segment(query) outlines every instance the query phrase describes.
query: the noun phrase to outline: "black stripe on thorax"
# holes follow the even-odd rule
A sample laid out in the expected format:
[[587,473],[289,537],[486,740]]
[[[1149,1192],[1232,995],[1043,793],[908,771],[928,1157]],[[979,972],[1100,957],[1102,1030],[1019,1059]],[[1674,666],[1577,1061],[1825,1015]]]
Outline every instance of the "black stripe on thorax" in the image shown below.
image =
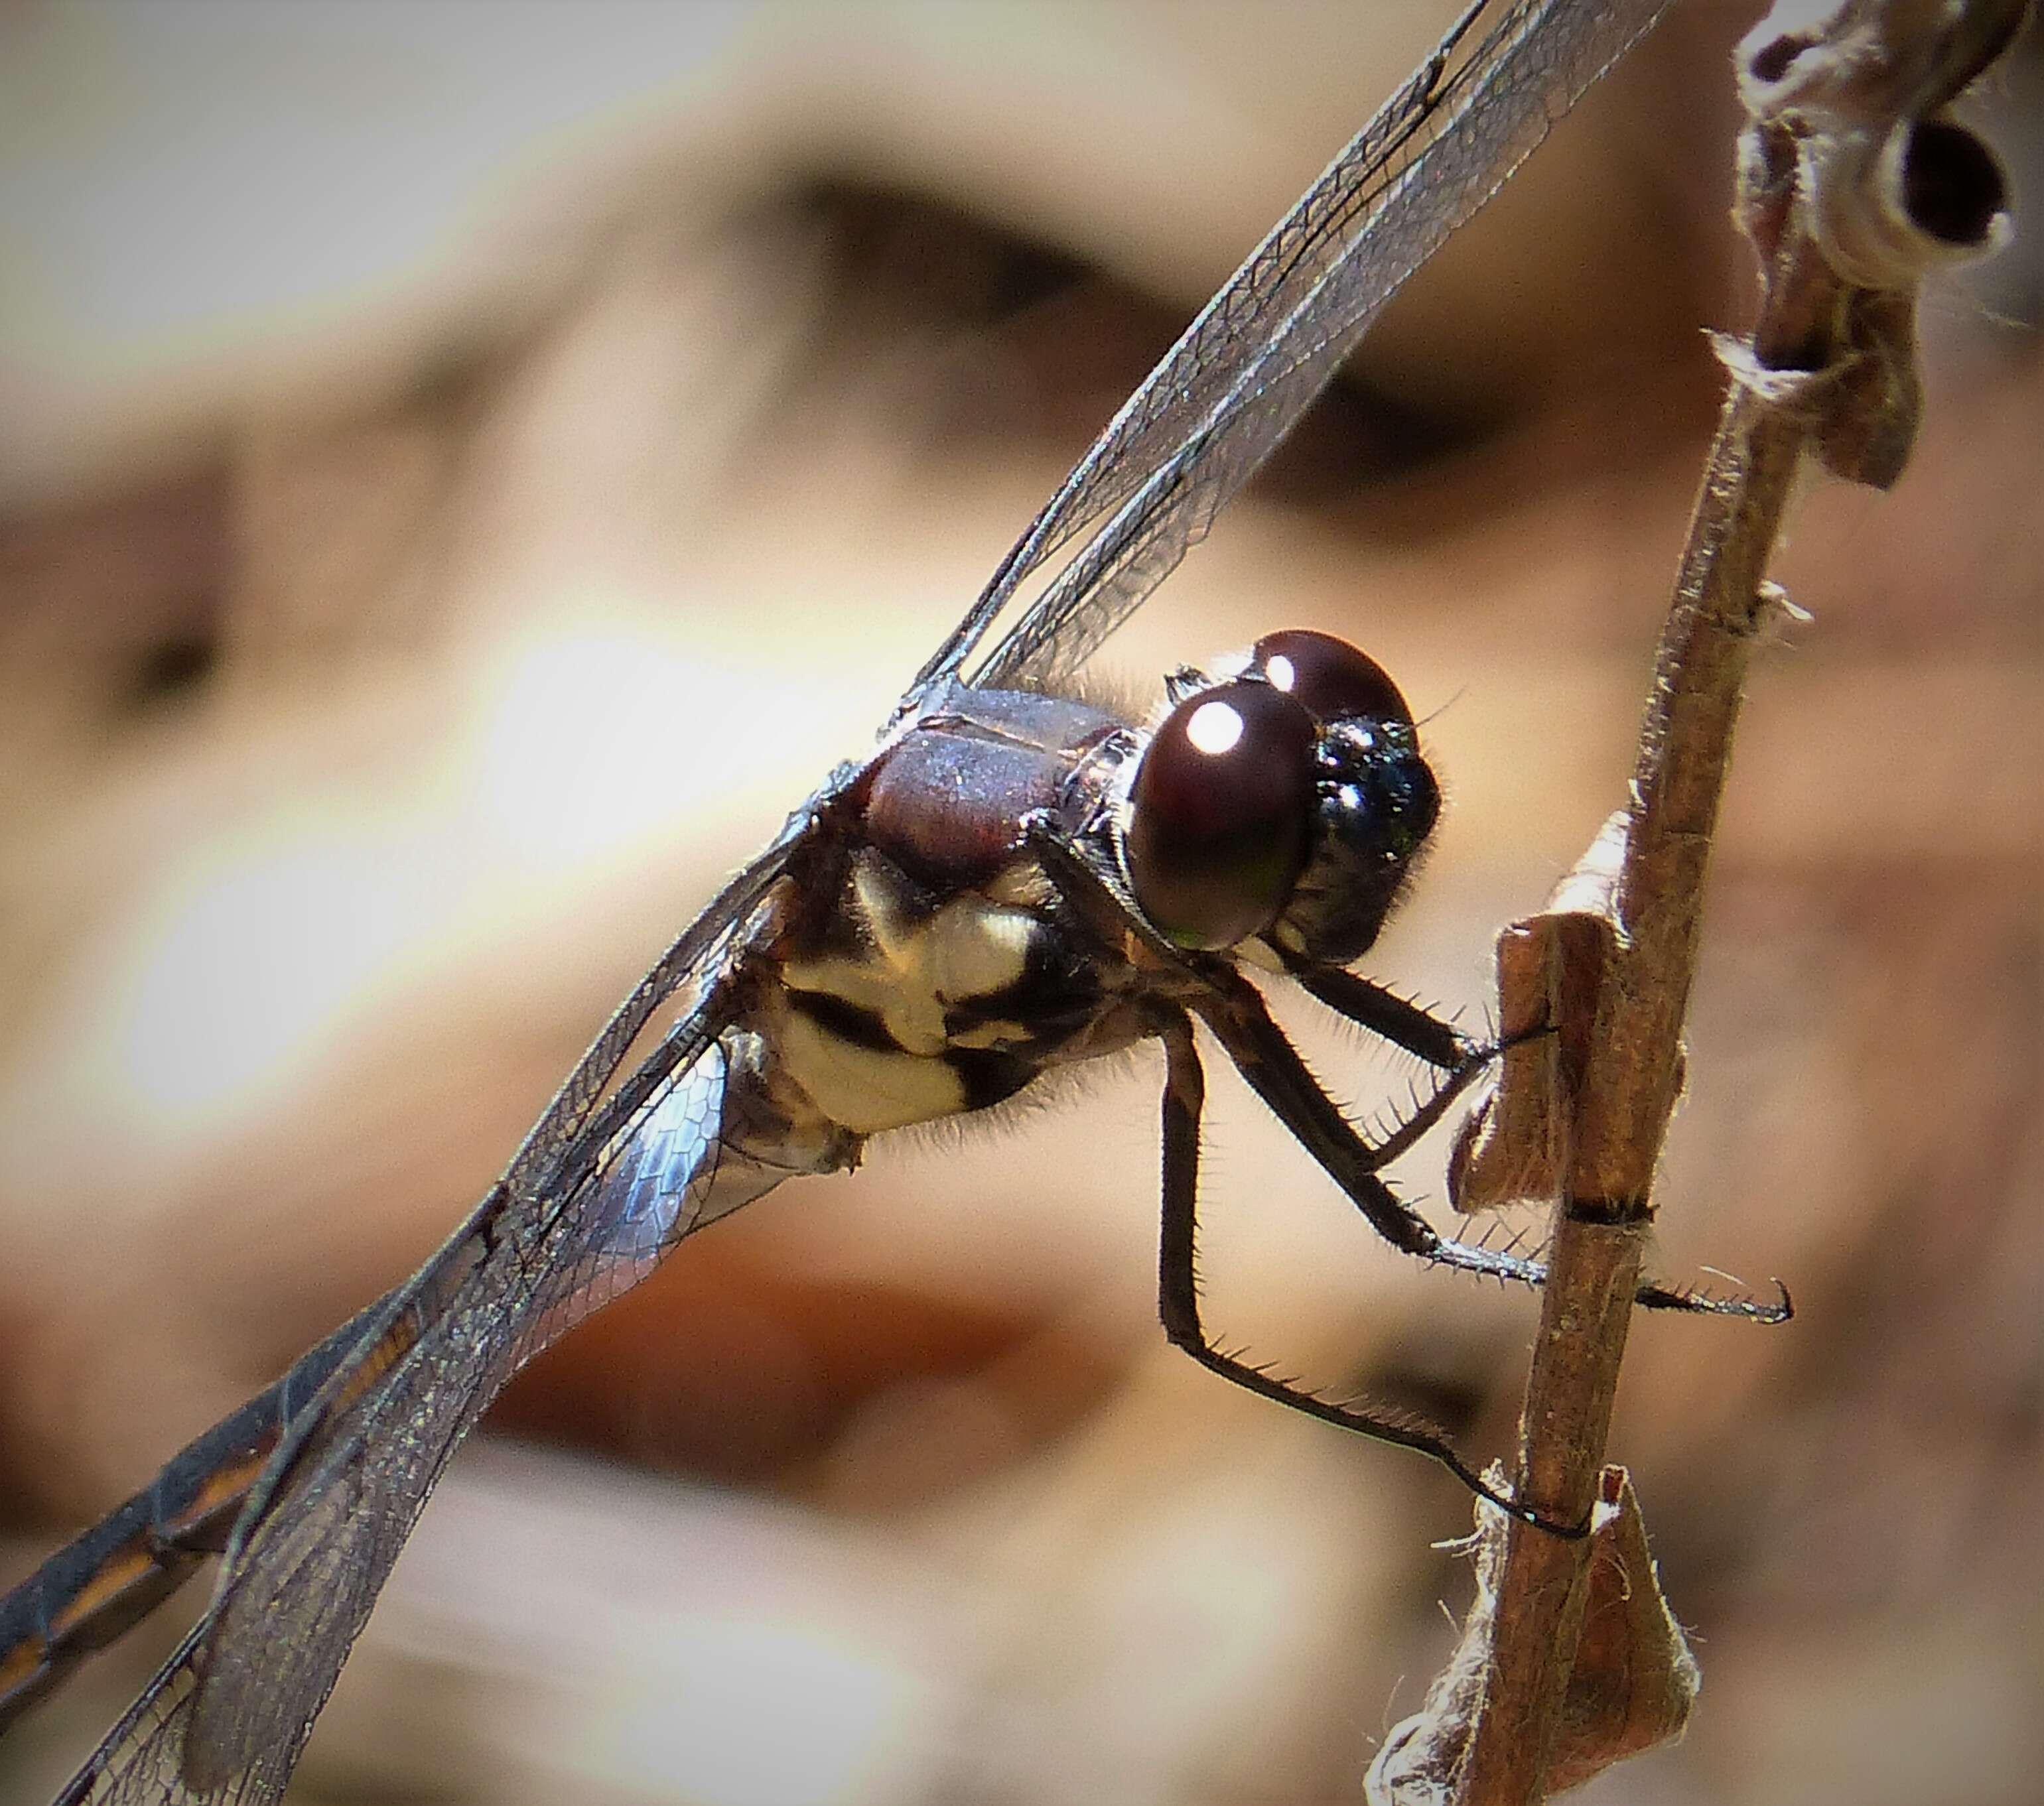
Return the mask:
[[821,1030],[851,1045],[879,1053],[901,1053],[905,1051],[889,1031],[883,1018],[877,1012],[851,1003],[830,991],[790,990],[786,994],[790,1006]]

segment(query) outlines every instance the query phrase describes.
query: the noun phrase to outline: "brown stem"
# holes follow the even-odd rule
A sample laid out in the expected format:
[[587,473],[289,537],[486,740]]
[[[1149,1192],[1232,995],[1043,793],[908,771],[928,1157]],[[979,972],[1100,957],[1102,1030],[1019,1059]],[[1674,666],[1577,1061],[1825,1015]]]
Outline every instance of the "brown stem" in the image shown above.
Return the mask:
[[[1681,1031],[1692,974],[1705,872],[1747,665],[1764,607],[1761,579],[1811,426],[1739,387],[1727,403],[1711,455],[1657,661],[1633,782],[1608,941],[1585,1060],[1577,1086],[1556,1088],[1568,1110],[1562,1197],[1522,1420],[1517,1496],[1545,1517],[1586,1523],[1600,1490],[1608,1428],[1644,1252],[1653,1174],[1681,1078]],[[1513,1527],[1508,1531],[1482,1710],[1476,1720],[1457,1796],[1462,1806],[1502,1806],[1543,1799],[1580,1634],[1591,1546]]]
[[[1814,451],[1834,472],[1883,485],[1898,474],[1915,424],[1913,293],[1916,276],[1958,242],[1909,213],[1889,155],[2010,39],[2020,0],[1976,0],[1956,12],[1904,0],[1847,0],[1817,29],[1763,25],[1742,48],[1750,125],[1742,161],[1742,220],[1762,255],[1766,290],[1752,346],[1726,350],[1735,379],[1713,442],[1658,651],[1622,829],[1605,848],[1606,896],[1523,922],[1500,944],[1504,1027],[1554,1031],[1508,1056],[1504,1096],[1458,1163],[1466,1208],[1537,1188],[1561,1205],[1521,1423],[1516,1496],[1546,1519],[1591,1524],[1593,1505],[1624,1493],[1604,1465],[1606,1438],[1652,1210],[1652,1181],[1684,1073],[1681,1035],[1694,973],[1705,877],[1750,658],[1781,596],[1762,581],[1804,453]],[[1446,1685],[1428,1699],[1440,1728],[1394,1734],[1404,1774],[1454,1777],[1457,1806],[1527,1806],[1640,1744],[1621,1701],[1585,1706],[1588,1697],[1650,1666],[1689,1682],[1694,1671],[1657,1646],[1577,1672],[1593,1563],[1621,1545],[1645,1549],[1643,1529],[1567,1541],[1498,1517],[1502,1558],[1483,1560],[1479,1604]],[[1979,205],[1960,216],[1983,245],[2004,197],[1984,148],[1954,166],[1980,174]],[[1627,1585],[1651,1591],[1652,1569],[1640,1555]],[[1374,1770],[1377,1798],[1392,1797],[1400,1776]],[[1672,1730],[1688,1709],[1685,1696],[1660,1704]]]

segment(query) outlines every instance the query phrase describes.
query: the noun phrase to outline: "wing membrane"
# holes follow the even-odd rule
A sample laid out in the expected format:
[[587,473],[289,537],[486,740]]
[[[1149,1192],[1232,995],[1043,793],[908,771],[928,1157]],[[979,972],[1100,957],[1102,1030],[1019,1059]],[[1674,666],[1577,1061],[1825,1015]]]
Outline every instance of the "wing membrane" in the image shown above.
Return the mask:
[[562,1332],[644,1278],[694,1224],[718,1168],[727,1053],[713,1039],[644,1104],[613,1149],[557,1204],[535,1214],[501,1186],[411,1284],[349,1361],[347,1384],[314,1405],[319,1421],[298,1444],[294,1463],[238,1531],[202,1634],[182,1647],[65,1800],[248,1806],[279,1799],[307,1734],[416,1519],[454,1449],[510,1375]]
[[[209,1612],[59,1799],[63,1806],[269,1806],[280,1798],[311,1727],[419,1513],[459,1443],[511,1375],[561,1333],[642,1279],[699,1221],[720,1167],[728,1053],[717,1037],[729,1019],[729,974],[737,938],[781,868],[799,826],[793,822],[666,953],[605,1028],[491,1193],[428,1263],[375,1311],[361,1340],[297,1419],[243,1508]],[[656,1008],[686,981],[701,993],[652,1053],[607,1098],[603,1088]]]
[[923,682],[958,673],[1028,578],[1057,550],[1089,532],[1069,562],[970,675],[975,684],[1055,688],[1069,677],[1178,562],[1318,395],[1393,294],[1493,192],[1604,70],[1652,24],[1667,0],[1482,0],[1464,14],[1431,58],[1383,107],[1229,280],[1101,435],[997,569],[970,612],[923,670]]

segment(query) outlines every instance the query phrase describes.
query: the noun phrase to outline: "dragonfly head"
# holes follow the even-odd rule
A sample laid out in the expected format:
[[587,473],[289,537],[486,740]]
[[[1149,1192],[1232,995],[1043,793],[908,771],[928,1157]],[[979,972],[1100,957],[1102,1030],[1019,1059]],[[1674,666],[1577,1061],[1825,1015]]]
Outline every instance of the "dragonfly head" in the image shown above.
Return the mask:
[[1175,945],[1215,951],[1261,936],[1293,963],[1347,964],[1370,947],[1408,883],[1439,812],[1439,789],[1420,750],[1410,711],[1393,681],[1367,656],[1334,637],[1297,629],[1266,636],[1220,681],[1182,673],[1170,685],[1174,705],[1147,746],[1130,788],[1121,840],[1126,873],[1134,898],[1151,923]]

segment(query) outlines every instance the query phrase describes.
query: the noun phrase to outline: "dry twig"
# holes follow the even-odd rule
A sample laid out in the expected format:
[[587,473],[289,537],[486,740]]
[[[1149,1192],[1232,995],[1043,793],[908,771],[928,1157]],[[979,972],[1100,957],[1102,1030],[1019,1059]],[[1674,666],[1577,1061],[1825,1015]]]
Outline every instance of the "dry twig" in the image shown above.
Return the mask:
[[1697,949],[1704,882],[1749,658],[1786,600],[1763,579],[1794,478],[1807,452],[1843,478],[1887,487],[1905,462],[1921,405],[1914,338],[1915,291],[1925,271],[1996,247],[2007,232],[2006,187],[1992,153],[1943,110],[2013,40],[2027,0],[1844,0],[1823,17],[1787,0],[1741,44],[1739,75],[1749,121],[1741,139],[1737,215],[1762,265],[1761,316],[1750,342],[1719,344],[1731,381],[1661,641],[1627,803],[1547,911],[1507,930],[1497,952],[1504,1030],[1554,1030],[1508,1055],[1499,1093],[1457,1156],[1458,1198],[1466,1210],[1531,1196],[1560,1205],[1521,1426],[1516,1497],[1549,1520],[1589,1524],[1588,1538],[1571,1542],[1480,1513],[1479,1594],[1457,1655],[1417,1716],[1395,1729],[1369,1777],[1373,1801],[1489,1806],[1535,1801],[1682,1728],[1696,1673],[1659,1595],[1628,1483],[1603,1463],[1610,1414],[1653,1208],[1652,1179],[1683,1078],[1681,1037]]

